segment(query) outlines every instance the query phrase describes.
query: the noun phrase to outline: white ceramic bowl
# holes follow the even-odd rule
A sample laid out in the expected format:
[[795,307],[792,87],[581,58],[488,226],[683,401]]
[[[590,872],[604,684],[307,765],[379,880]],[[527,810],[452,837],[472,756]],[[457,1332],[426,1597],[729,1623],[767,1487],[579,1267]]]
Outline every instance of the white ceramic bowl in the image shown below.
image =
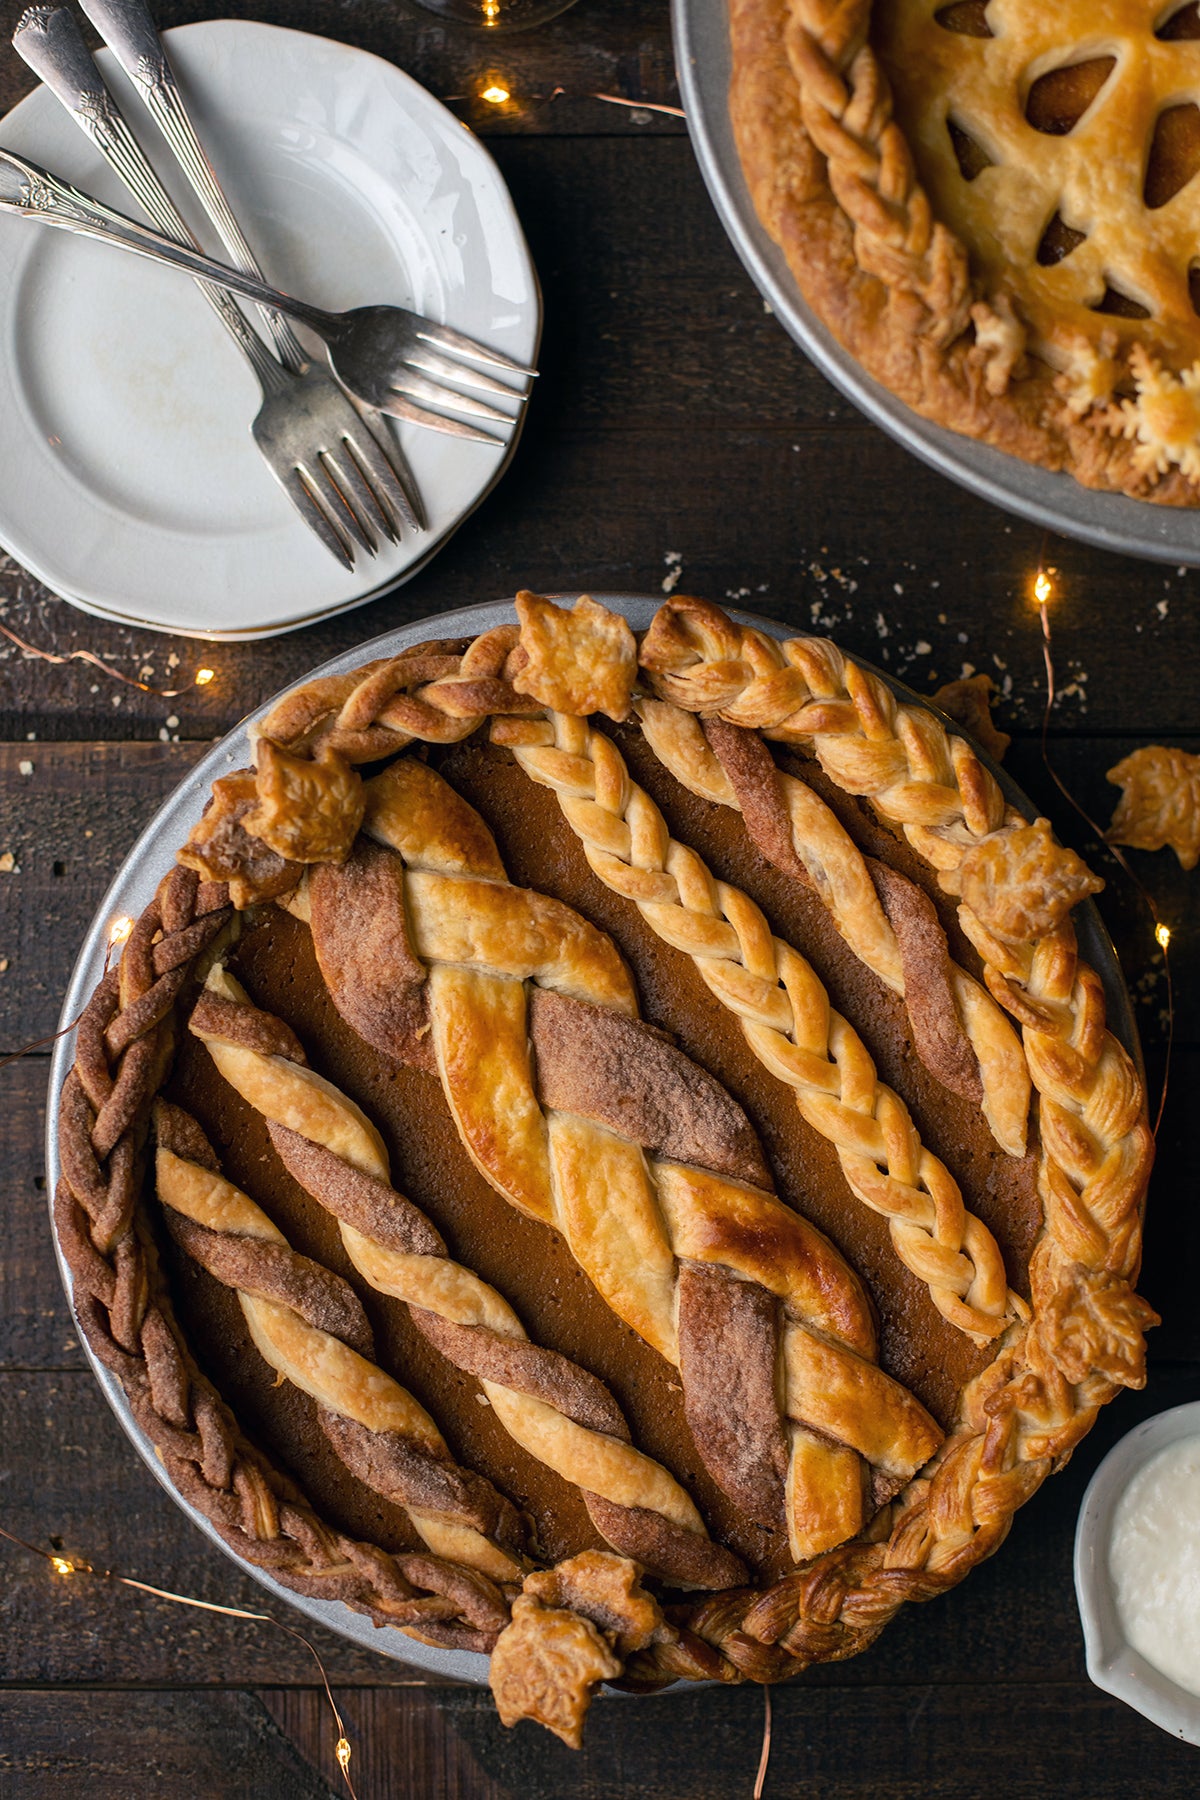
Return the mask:
[[1200,1436],[1200,1400],[1160,1413],[1129,1432],[1103,1460],[1084,1496],[1076,1532],[1074,1567],[1076,1591],[1085,1637],[1087,1667],[1090,1678],[1100,1688],[1118,1698],[1185,1743],[1200,1745],[1200,1696],[1193,1695],[1158,1670],[1126,1641],[1116,1605],[1115,1586],[1109,1567],[1109,1548],[1117,1508],[1131,1481],[1156,1454],[1177,1441]]

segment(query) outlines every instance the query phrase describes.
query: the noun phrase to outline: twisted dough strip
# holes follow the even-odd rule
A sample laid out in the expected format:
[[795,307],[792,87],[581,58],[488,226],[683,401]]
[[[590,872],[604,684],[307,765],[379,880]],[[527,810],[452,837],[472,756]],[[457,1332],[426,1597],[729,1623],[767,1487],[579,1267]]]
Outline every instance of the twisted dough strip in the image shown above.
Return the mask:
[[164,881],[131,932],[118,968],[104,975],[78,1024],[75,1060],[60,1099],[59,1144],[62,1172],[54,1197],[55,1230],[72,1277],[72,1302],[79,1327],[98,1359],[119,1378],[133,1413],[178,1492],[205,1516],[237,1554],[298,1592],[345,1603],[374,1617],[448,1646],[487,1650],[508,1617],[504,1598],[488,1579],[424,1555],[397,1557],[334,1530],[318,1518],[297,1488],[244,1439],[219,1396],[185,1354],[157,1272],[135,1218],[140,1185],[139,1149],[150,1101],[171,1058],[172,1003],[228,935],[233,923],[225,889],[177,868]]
[[[966,1098],[979,1100],[997,1143],[1014,1158],[1025,1154],[1031,1082],[1019,1038],[992,997],[949,956],[933,908],[920,890],[883,864],[865,857],[828,805],[806,783],[776,768],[761,738],[716,719],[703,732],[696,717],[667,701],[644,699],[636,707],[647,740],[665,766],[692,792],[743,812],[752,840],[768,859],[811,886],[826,905],[846,943],[887,986],[907,1000],[918,1053],[939,1080]],[[923,953],[925,936],[934,938],[945,976],[924,996],[932,957]],[[922,902],[930,921],[909,917]]]
[[521,1580],[523,1528],[514,1508],[481,1477],[456,1466],[433,1420],[417,1400],[374,1363],[373,1336],[356,1294],[342,1279],[294,1251],[272,1221],[249,1197],[220,1175],[218,1162],[194,1118],[160,1101],[156,1107],[156,1186],[170,1229],[185,1251],[213,1277],[236,1292],[254,1344],[268,1365],[316,1400],[321,1427],[352,1476],[406,1509],[414,1526],[434,1554],[481,1571],[498,1582]]
[[354,765],[396,754],[414,740],[449,744],[467,737],[490,713],[537,714],[539,703],[517,693],[511,684],[512,662],[522,663],[517,626],[501,626],[463,645],[462,640],[437,640],[418,646],[396,657],[365,664],[343,674],[309,681],[278,700],[255,734],[306,755],[336,754]]
[[854,251],[860,267],[880,278],[889,288],[916,297],[923,305],[922,331],[938,346],[958,338],[969,322],[972,295],[967,254],[954,235],[935,219],[917,176],[905,137],[893,119],[890,88],[868,40],[871,0],[792,0],[790,21],[784,32],[787,54],[800,91],[801,115],[812,141],[826,158],[831,190],[854,226]]
[[829,1242],[761,1186],[770,1178],[747,1122],[718,1084],[636,1018],[636,996],[612,942],[560,902],[510,885],[490,834],[477,813],[424,764],[401,758],[368,786],[367,830],[401,855],[360,847],[343,867],[312,871],[305,900],[321,965],[336,1005],[375,1046],[406,1060],[413,986],[425,1006],[437,1068],[465,1145],[486,1178],[521,1210],[556,1227],[612,1309],[681,1371],[687,1414],[699,1452],[716,1480],[746,1513],[773,1530],[786,1523],[793,1556],[801,1561],[862,1528],[868,1468],[875,1500],[887,1499],[931,1453],[941,1433],[912,1396],[878,1369],[870,1311],[853,1274]]
[[[1056,1293],[1060,1312],[1086,1299],[1086,1310],[1111,1316],[1111,1326],[1085,1334],[1114,1380],[1123,1361],[1136,1381],[1143,1354],[1137,1318],[1149,1310],[1129,1292],[1140,1249],[1140,1207],[1154,1152],[1142,1085],[1128,1055],[1107,1030],[1102,983],[1078,957],[1074,929],[1065,915],[1025,943],[1002,940],[964,903],[958,919],[983,960],[987,988],[1021,1026],[1028,1067],[1039,1096],[1040,1184],[1048,1231],[1034,1258],[1035,1309]],[[995,844],[1025,827],[965,740],[949,733],[929,710],[900,704],[885,683],[823,640],[796,638],[783,643],[738,623],[704,601],[681,598],[661,608],[642,645],[642,661],[661,695],[689,711],[715,714],[778,740],[810,744],[823,768],[843,789],[867,798],[884,820],[900,828],[949,893],[961,892],[963,862],[982,839]],[[1069,1368],[1081,1367],[1084,1344],[1070,1350],[1062,1341],[1059,1350]],[[1103,1299],[1096,1288],[1111,1281],[1125,1285]]]
[[966,1209],[953,1175],[920,1141],[902,1099],[879,1081],[867,1050],[851,1025],[831,1009],[827,994],[812,968],[795,949],[774,937],[760,909],[741,891],[715,880],[698,854],[672,839],[656,804],[632,780],[614,743],[581,720],[557,713],[545,722],[504,722],[493,727],[493,736],[510,746],[525,773],[555,792],[595,874],[613,890],[632,900],[656,934],[691,957],[712,992],[739,1017],[748,1042],[763,1064],[794,1090],[801,1113],[837,1150],[848,1184],[859,1199],[888,1219],[893,1244],[903,1263],[928,1285],[933,1302],[948,1320],[980,1343],[991,1341],[1028,1310],[1008,1289],[1001,1255],[988,1229]]
[[845,792],[867,798],[886,823],[900,828],[916,852],[940,874],[942,887],[954,893],[953,875],[976,840],[1022,822],[965,739],[948,733],[930,709],[901,704],[884,681],[848,658],[828,640],[799,637],[782,641],[736,622],[708,602],[683,596],[661,607],[641,645],[641,666],[657,694],[685,711],[716,716],[782,743],[811,747],[826,774]]
[[[610,1544],[672,1582],[720,1589],[745,1578],[739,1559],[712,1542],[691,1499],[667,1471],[632,1445],[626,1420],[602,1383],[569,1360],[530,1343],[517,1316],[498,1292],[448,1256],[440,1236],[418,1208],[391,1188],[384,1146],[363,1114],[339,1090],[304,1066],[302,1051],[282,1022],[257,1011],[227,969],[216,967],[191,1017],[190,1030],[204,1043],[222,1075],[268,1122],[273,1143],[290,1174],[338,1218],[347,1254],[373,1287],[405,1302],[417,1327],[451,1363],[476,1375],[501,1424],[529,1453],[579,1488],[596,1527]],[[257,1322],[264,1302],[243,1300],[259,1349],[290,1375],[302,1352],[280,1342],[278,1321]],[[344,1413],[338,1386],[318,1377],[318,1400]],[[414,1424],[396,1423],[408,1436],[438,1438],[432,1421],[424,1416]],[[426,1522],[413,1513],[415,1523],[436,1549]]]

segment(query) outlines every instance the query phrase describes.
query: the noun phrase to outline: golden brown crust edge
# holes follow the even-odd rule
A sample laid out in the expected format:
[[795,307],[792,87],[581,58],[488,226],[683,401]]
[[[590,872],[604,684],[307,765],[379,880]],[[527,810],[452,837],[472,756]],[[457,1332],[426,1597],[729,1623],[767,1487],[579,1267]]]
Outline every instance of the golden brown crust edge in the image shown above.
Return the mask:
[[[959,1427],[895,1505],[887,1538],[843,1546],[763,1591],[735,1590],[672,1610],[678,1637],[632,1655],[625,1673],[643,1685],[676,1678],[780,1680],[816,1660],[838,1660],[868,1646],[899,1606],[951,1587],[1001,1543],[1015,1511],[1088,1430],[1101,1403],[1144,1380],[1143,1332],[1154,1316],[1132,1290],[1140,1256],[1142,1203],[1152,1152],[1142,1089],[1132,1065],[1104,1029],[1100,982],[1078,961],[1068,920],[1040,944],[997,949],[998,995],[1022,1023],[1044,1113],[1046,1227],[1032,1262],[1034,1316],[1005,1334],[995,1360],[965,1395]],[[306,1593],[338,1562],[346,1579],[319,1589],[406,1625],[421,1598],[436,1602],[419,1634],[483,1647],[506,1612],[505,1597],[431,1568],[432,1558],[391,1559],[367,1545],[348,1550],[291,1495],[272,1511],[261,1490],[282,1491],[283,1479],[242,1474],[227,1421],[217,1456],[211,1418],[220,1411],[180,1350],[136,1214],[136,1164],[145,1115],[169,1063],[174,1002],[231,918],[222,893],[181,870],[168,878],[132,935],[118,979],[106,977],[88,1009],[62,1105],[62,1179],[56,1206],[59,1235],[75,1280],[77,1316],[89,1340],[120,1378],[182,1492],[202,1506],[252,1561],[278,1560],[280,1577]],[[463,737],[494,711],[528,716],[532,709],[507,684],[524,663],[515,633],[504,632],[466,647],[390,659],[330,693],[318,683],[287,696],[264,722],[263,733],[302,721],[301,735],[275,747],[312,770],[338,756],[337,791],[350,791],[350,765],[401,750],[416,737]],[[788,659],[705,603],[680,600],[663,609],[642,646],[643,667],[679,704],[681,683],[712,675],[702,635],[709,632],[728,688],[707,710],[737,713],[756,677]],[[832,652],[820,714],[875,748],[902,729],[875,679]],[[970,834],[987,777],[966,745],[934,722],[935,774],[944,786],[950,770],[962,800],[941,841]],[[814,640],[797,640],[796,669]],[[486,685],[475,677],[482,656],[489,665]]]
[[[1068,471],[1085,487],[1117,492],[1163,505],[1194,506],[1200,502],[1197,489],[1175,468],[1156,481],[1135,468],[1131,443],[1073,419],[1055,388],[1053,371],[1038,363],[998,396],[988,392],[987,358],[965,330],[967,305],[987,299],[972,288],[957,296],[962,322],[951,343],[939,338],[936,322],[917,296],[869,271],[860,264],[854,224],[831,187],[829,165],[805,127],[799,84],[788,57],[787,32],[805,27],[809,45],[826,35],[833,44],[862,45],[869,25],[871,0],[798,0],[729,0],[732,75],[729,104],[734,136],[752,201],[765,228],[778,243],[806,301],[865,370],[925,418],[1051,471]],[[892,157],[874,206],[904,227],[906,203],[888,190],[895,161]],[[858,185],[859,144],[850,146],[848,179]],[[928,204],[910,168],[908,192],[928,212]],[[875,63],[872,73],[886,102],[887,78]],[[937,228],[965,261],[965,252],[945,227]],[[933,313],[948,307],[945,279]]]

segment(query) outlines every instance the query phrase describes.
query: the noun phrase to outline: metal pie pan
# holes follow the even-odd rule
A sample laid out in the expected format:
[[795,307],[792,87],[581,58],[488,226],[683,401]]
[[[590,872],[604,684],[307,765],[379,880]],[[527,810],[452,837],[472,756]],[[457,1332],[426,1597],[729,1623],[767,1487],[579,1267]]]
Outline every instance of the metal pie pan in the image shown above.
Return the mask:
[[678,80],[692,144],[712,201],[741,261],[787,332],[837,389],[871,420],[928,465],[980,497],[1048,529],[1117,553],[1178,565],[1200,565],[1200,508],[1180,509],[1086,489],[1067,474],[1046,470],[922,418],[863,369],[806,302],[780,248],[761,225],[742,172],[727,105],[732,66],[726,0],[672,0],[672,22]]
[[[63,1030],[79,1015],[103,973],[112,919],[141,914],[205,805],[213,779],[251,762],[250,728],[265,717],[280,696],[273,697],[209,750],[152,818],[122,864],[100,904],[78,956],[64,1000],[59,1025]],[[357,1644],[441,1677],[485,1685],[489,1660],[482,1654],[424,1645],[393,1627],[378,1627],[345,1604],[301,1596],[240,1556],[225,1542],[208,1519],[174,1488],[158,1459],[151,1441],[135,1420],[119,1381],[80,1339],[101,1390],[139,1455],[179,1508],[220,1549],[275,1598]],[[512,600],[503,600],[421,619],[358,645],[306,675],[297,687],[316,677],[341,673],[371,659],[396,655],[431,637],[470,637],[517,618]],[[1087,901],[1075,914],[1082,951],[1103,978],[1112,1028],[1134,1055],[1139,1055],[1131,1005],[1113,946],[1092,903]],[[47,1189],[51,1205],[61,1171],[57,1140],[59,1097],[74,1055],[74,1033],[67,1031],[57,1041],[52,1059],[47,1107]],[[646,629],[662,603],[662,596],[596,594],[594,598],[624,615],[637,632]],[[780,638],[795,635],[794,628],[735,610],[731,616]],[[1012,802],[1033,818],[1038,811],[994,764],[989,763]],[[73,1307],[73,1281],[50,1221],[63,1286]],[[882,678],[905,700],[923,704],[918,696],[887,675]],[[573,602],[575,594],[554,598]],[[677,1683],[680,1692],[695,1684]]]

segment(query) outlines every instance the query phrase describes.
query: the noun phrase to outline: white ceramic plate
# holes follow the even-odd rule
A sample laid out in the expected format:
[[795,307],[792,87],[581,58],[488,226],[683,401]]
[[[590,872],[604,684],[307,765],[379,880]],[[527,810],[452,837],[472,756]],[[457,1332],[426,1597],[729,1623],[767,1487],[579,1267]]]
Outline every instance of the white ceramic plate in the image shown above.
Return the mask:
[[678,79],[691,140],[713,204],[744,266],[786,330],[824,375],[871,420],[931,467],[988,501],[1053,530],[1117,552],[1175,564],[1200,565],[1200,509],[1163,506],[1084,488],[1068,475],[1041,468],[922,418],[863,369],[806,303],[782,251],[760,222],[741,168],[728,110],[731,63],[727,0],[672,0],[672,23]]
[[1084,1632],[1088,1673],[1094,1684],[1128,1704],[1173,1736],[1192,1745],[1200,1745],[1200,1697],[1186,1691],[1152,1665],[1125,1640],[1109,1566],[1109,1550],[1117,1507],[1129,1484],[1144,1466],[1168,1445],[1200,1435],[1200,1401],[1170,1409],[1142,1423],[1122,1438],[1101,1464],[1085,1493],[1078,1521],[1074,1561],[1075,1584]]
[[[47,1193],[54,1196],[61,1168],[58,1151],[58,1103],[74,1054],[75,1040],[69,1024],[82,1010],[104,971],[111,924],[114,918],[139,915],[174,862],[175,852],[203,811],[213,779],[251,761],[250,730],[278,702],[275,695],[208,751],[151,820],[112,880],[83,943],[64,1000],[51,1066],[46,1121]],[[81,1340],[101,1389],[138,1453],[178,1506],[203,1533],[276,1598],[361,1645],[434,1673],[478,1684],[487,1681],[487,1659],[480,1654],[423,1645],[394,1628],[379,1628],[344,1604],[300,1596],[236,1555],[206,1518],[172,1487],[149,1439],[134,1418],[120,1383]],[[394,656],[428,638],[469,637],[516,619],[512,601],[497,601],[414,621],[345,652],[302,679],[341,673],[373,658]],[[1103,979],[1111,1027],[1141,1063],[1131,1006],[1114,950],[1093,903],[1087,901],[1075,913],[1082,951]],[[662,603],[662,597],[595,593],[594,598],[625,616],[635,631],[645,631]],[[784,639],[794,628],[734,609],[732,616]],[[989,764],[1011,801],[1032,816],[1031,803],[1001,770]],[[69,1299],[72,1293],[72,1277],[54,1236],[61,1277]],[[878,670],[906,701],[920,698]],[[560,603],[572,603],[578,595],[552,595]],[[678,1683],[669,1691],[688,1692],[691,1684]]]
[[[370,599],[417,571],[500,477],[515,442],[494,449],[403,424],[398,430],[428,514],[429,527],[346,573],[302,524],[264,465],[247,429],[259,403],[258,383],[190,281],[170,271],[21,219],[0,217],[0,542],[57,594],[103,616],[188,635],[246,636],[285,630]],[[174,29],[166,38],[213,162],[269,273],[282,286],[331,309],[390,300],[452,325],[531,366],[537,354],[541,312],[537,278],[507,189],[481,142],[413,80],[386,61],[326,39],[257,23],[216,20]],[[136,211],[131,199],[54,97],[40,87],[0,123],[0,141],[125,211]],[[111,53],[103,52],[103,70],[176,199],[205,243],[212,237]]]

